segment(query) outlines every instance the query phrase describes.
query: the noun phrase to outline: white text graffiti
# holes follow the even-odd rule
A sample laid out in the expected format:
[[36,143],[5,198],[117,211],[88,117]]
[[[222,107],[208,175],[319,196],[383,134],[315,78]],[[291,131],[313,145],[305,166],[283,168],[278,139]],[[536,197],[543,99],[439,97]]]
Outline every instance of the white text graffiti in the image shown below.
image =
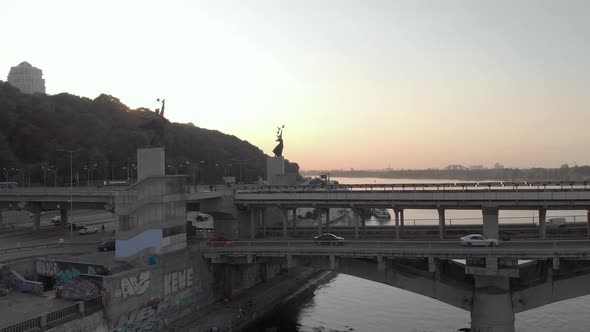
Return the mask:
[[175,292],[179,290],[182,290],[193,286],[193,269],[192,267],[183,271],[170,273],[164,276],[164,293],[166,296]]
[[130,296],[136,295],[140,295],[144,293],[149,289],[150,283],[150,271],[145,271],[136,276],[123,278],[120,282],[120,288],[115,290],[115,297],[123,297],[123,299],[127,299]]

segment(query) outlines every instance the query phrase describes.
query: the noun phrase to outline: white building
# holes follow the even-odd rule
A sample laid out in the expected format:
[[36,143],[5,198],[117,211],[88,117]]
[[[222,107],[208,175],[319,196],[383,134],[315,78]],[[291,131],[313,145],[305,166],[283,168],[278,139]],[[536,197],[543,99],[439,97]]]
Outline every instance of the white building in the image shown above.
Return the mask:
[[12,67],[8,75],[7,82],[13,86],[19,89],[21,92],[29,94],[36,93],[45,93],[45,81],[42,77],[42,70],[33,66],[26,61],[21,63],[17,67]]

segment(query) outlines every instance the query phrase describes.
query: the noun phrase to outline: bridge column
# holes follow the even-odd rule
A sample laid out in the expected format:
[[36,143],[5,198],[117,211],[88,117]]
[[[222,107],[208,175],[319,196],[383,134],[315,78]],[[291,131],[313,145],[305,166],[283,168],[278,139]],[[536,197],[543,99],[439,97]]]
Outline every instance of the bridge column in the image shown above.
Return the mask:
[[399,240],[400,238],[400,233],[399,224],[400,218],[399,211],[398,209],[394,209],[395,223],[395,228],[396,240]]
[[65,228],[69,221],[68,218],[68,210],[67,208],[65,209],[60,209],[60,215],[62,226]]
[[295,208],[293,209],[292,210],[292,229],[293,237],[296,237],[296,221],[297,217],[296,212],[296,208]]
[[546,209],[542,208],[543,209],[539,209],[539,238],[542,239],[546,239],[546,223],[545,225],[546,217]]
[[445,210],[441,208],[438,209],[439,221],[439,237],[440,239],[444,239],[445,229]]
[[260,208],[259,211],[259,222],[262,228],[262,237],[265,238],[266,238],[266,228],[264,216],[264,208]]
[[404,233],[404,209],[400,209],[400,236],[403,237]]
[[[359,239],[359,228],[358,230],[359,223],[359,219],[355,218],[354,219],[354,233],[355,239]],[[353,209],[353,212],[355,212],[357,211]]]
[[498,239],[499,233],[499,220],[498,218],[499,212],[498,208],[492,208],[494,207],[486,208],[488,207],[482,209],[483,221],[483,234],[485,237]]
[[474,275],[474,289],[471,307],[471,331],[476,332],[515,332],[514,322],[515,320],[508,277],[488,276]]
[[288,214],[287,213],[288,210],[283,208],[280,209],[282,217],[283,233],[283,237],[285,237],[286,238],[288,236],[287,225]]
[[315,208],[315,214],[318,225],[318,235],[321,235],[322,233],[322,218],[323,210],[321,209]]
[[326,208],[325,210],[326,220],[326,225],[327,231],[329,234],[330,230],[330,208]]
[[359,215],[361,221],[362,231],[363,236],[366,237],[366,219],[364,214],[364,210],[361,210],[361,213]]
[[250,239],[254,239],[258,229],[256,226],[256,208],[251,208],[250,211]]
[[587,212],[587,236],[590,237],[590,209],[588,209]]
[[39,204],[29,203],[27,203],[25,210],[33,214],[33,231],[36,231],[35,232],[40,230],[40,222],[41,208]]

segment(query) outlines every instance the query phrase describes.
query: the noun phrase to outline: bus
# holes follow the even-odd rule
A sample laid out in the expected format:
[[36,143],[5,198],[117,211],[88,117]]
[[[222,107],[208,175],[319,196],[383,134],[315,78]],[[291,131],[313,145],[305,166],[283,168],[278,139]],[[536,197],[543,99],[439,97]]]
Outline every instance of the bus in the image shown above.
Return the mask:
[[17,187],[17,182],[0,182],[0,189],[16,189]]

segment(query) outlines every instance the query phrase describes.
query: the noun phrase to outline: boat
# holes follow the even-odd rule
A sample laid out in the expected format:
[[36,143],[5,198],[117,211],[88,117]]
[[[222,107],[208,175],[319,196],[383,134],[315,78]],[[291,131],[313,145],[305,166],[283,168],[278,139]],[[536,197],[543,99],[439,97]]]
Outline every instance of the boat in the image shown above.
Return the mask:
[[373,216],[379,219],[390,219],[391,217],[389,212],[385,209],[373,209]]

